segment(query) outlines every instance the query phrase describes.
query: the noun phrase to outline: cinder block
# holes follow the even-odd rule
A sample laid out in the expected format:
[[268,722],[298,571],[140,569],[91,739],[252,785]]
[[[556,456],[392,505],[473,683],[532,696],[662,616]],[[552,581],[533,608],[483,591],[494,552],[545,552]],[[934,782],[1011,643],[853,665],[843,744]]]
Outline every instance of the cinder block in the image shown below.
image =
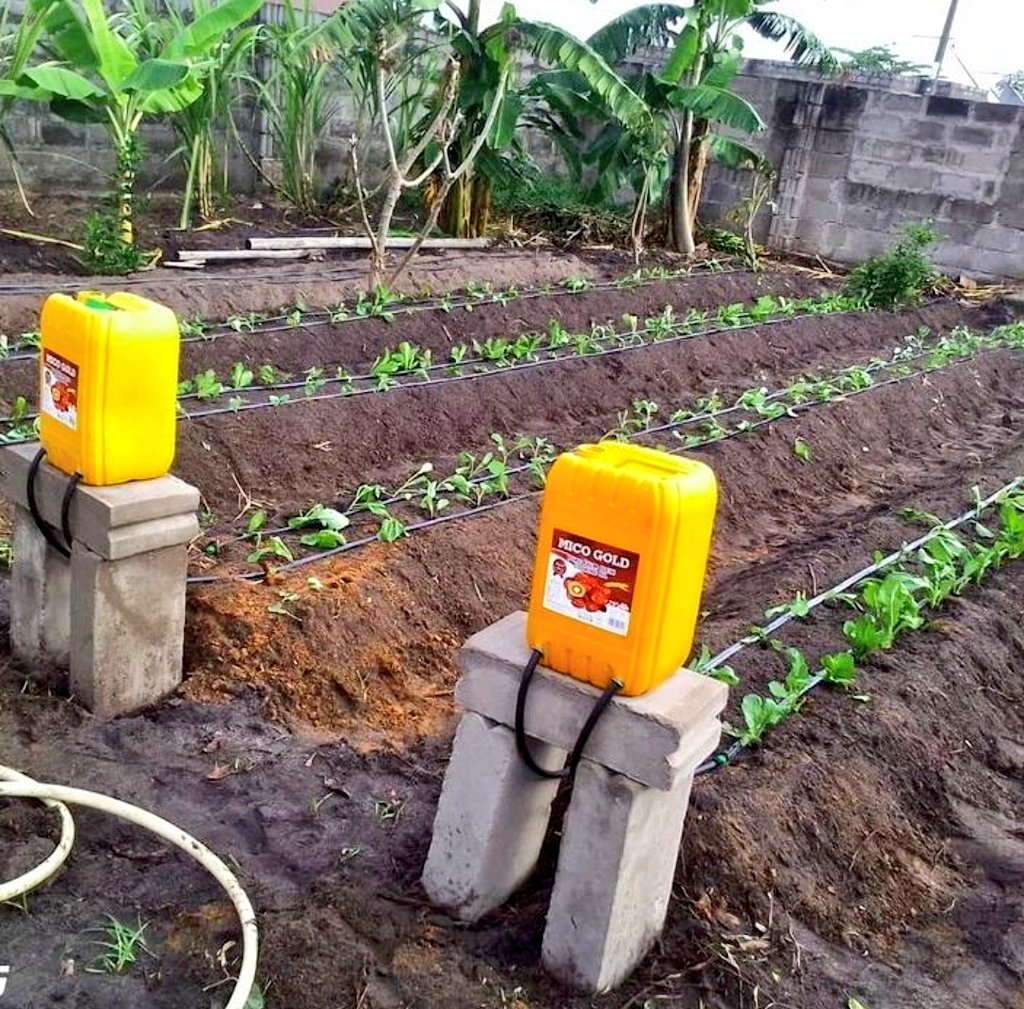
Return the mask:
[[993,128],[977,126],[959,126],[952,127],[951,136],[953,143],[961,143],[976,147],[992,147],[995,135]]
[[[559,781],[539,778],[525,766],[518,754],[512,730],[470,711],[460,720],[436,815],[431,843],[421,881],[432,903],[448,909],[462,920],[475,921],[505,901],[534,871],[542,846]],[[564,763],[567,751],[530,739],[531,753],[541,766],[554,770]]]
[[924,111],[924,101],[922,97],[916,95],[879,92],[874,97],[874,103],[889,112],[894,112],[917,116]]
[[985,199],[987,180],[971,175],[946,172],[933,173],[934,177],[933,189],[937,193],[949,198],[962,200],[979,201]]
[[926,101],[926,115],[953,118],[967,119],[970,113],[971,105],[967,100],[936,95],[929,97]]
[[71,575],[68,560],[49,545],[26,510],[16,506],[14,516],[12,546],[14,560],[11,581],[11,647],[14,658],[29,666],[40,665],[66,667],[69,660]]
[[1016,254],[1020,259],[1021,272],[1024,273],[1024,230],[995,225],[980,230],[976,236],[975,241],[979,248],[999,253]]
[[979,102],[974,104],[973,117],[976,122],[983,123],[990,123],[1009,124],[1018,120],[1019,108],[1013,106],[984,102]]
[[[586,747],[586,757],[656,789],[670,788],[697,727],[714,721],[728,700],[728,689],[721,682],[681,669],[648,694],[614,699],[601,717]],[[513,725],[517,694],[523,669],[531,655],[526,642],[526,613],[514,613],[469,639],[460,654],[461,675],[454,697],[464,707],[498,723]],[[600,692],[592,686],[539,666],[531,686],[525,712],[525,728],[536,738],[567,751],[571,749]]]
[[921,141],[936,141],[945,140],[948,128],[945,122],[934,120],[917,120],[909,124],[905,124],[904,128],[909,127],[909,135],[911,139]]
[[70,674],[72,695],[101,718],[113,718],[152,705],[173,691],[181,682],[185,608],[185,584],[188,554],[183,546],[173,546],[115,561],[107,561],[76,541],[71,556],[71,607]]
[[646,954],[663,927],[669,903],[692,780],[692,768],[680,772],[669,791],[654,791],[586,760],[580,764],[565,824],[556,877],[543,940],[542,957],[546,969],[566,984],[594,993],[605,992],[623,982]]
[[[105,487],[79,485],[72,500],[69,516],[76,539],[99,548],[109,530],[121,527],[196,511],[199,506],[199,490],[170,474],[161,478]],[[4,474],[3,489],[5,496],[19,506],[27,508],[27,478],[30,465],[40,446],[34,442],[5,447],[0,459]],[[69,476],[44,461],[37,474],[36,495],[41,514],[51,524],[59,524],[61,507]]]

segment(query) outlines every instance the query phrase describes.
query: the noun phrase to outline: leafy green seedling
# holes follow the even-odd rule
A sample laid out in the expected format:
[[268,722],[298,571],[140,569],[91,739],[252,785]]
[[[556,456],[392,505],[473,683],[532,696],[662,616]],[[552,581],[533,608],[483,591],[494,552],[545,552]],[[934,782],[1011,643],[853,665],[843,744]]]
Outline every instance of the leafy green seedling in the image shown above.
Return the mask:
[[258,533],[254,550],[247,557],[248,563],[257,564],[269,558],[275,557],[291,563],[294,559],[292,552],[280,537],[275,535],[265,539]]
[[809,614],[810,609],[808,600],[804,592],[798,591],[793,599],[787,603],[773,607],[765,611],[765,619],[770,620],[783,614],[796,619],[803,619]]
[[812,451],[809,445],[804,439],[797,437],[793,444],[793,453],[802,463],[809,463],[812,458]]

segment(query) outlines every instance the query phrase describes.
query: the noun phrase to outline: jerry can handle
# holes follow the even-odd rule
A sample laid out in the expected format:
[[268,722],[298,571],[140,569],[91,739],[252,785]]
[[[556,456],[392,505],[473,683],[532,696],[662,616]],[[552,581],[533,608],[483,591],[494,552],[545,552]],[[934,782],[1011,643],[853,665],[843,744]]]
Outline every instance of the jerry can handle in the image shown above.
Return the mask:
[[524,668],[517,695],[515,714],[515,740],[518,753],[529,769],[542,778],[573,780],[584,749],[600,717],[623,685],[622,681],[614,678],[596,701],[583,726],[571,751],[566,766],[558,770],[548,770],[538,765],[529,750],[525,728],[525,709],[529,688],[542,655],[541,650],[533,649],[529,660]]
[[57,531],[43,519],[38,507],[35,490],[35,485],[39,469],[46,456],[46,448],[40,448],[29,467],[26,491],[29,511],[37,527],[50,546],[64,557],[70,560],[73,537],[70,530],[69,511],[74,492],[82,477],[81,473],[75,473],[70,478],[63,496],[61,510],[61,532],[64,538],[62,543]]

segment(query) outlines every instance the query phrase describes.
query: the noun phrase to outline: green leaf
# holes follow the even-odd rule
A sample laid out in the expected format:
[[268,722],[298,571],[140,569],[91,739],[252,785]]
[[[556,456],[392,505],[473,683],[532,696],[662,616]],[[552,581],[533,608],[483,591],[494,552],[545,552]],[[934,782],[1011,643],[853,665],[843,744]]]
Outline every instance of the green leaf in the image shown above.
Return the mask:
[[333,549],[346,543],[346,538],[340,533],[331,529],[323,529],[316,532],[302,535],[299,540],[302,545],[319,549]]
[[188,76],[190,68],[187,63],[162,59],[148,59],[141,63],[121,84],[122,91],[148,94],[171,89],[181,83]]
[[521,21],[516,24],[516,30],[526,48],[539,59],[578,73],[592,90],[598,95],[610,114],[623,123],[636,128],[650,121],[650,113],[646,104],[598,52],[566,31],[546,23]]
[[699,49],[700,35],[696,25],[691,23],[685,27],[659,76],[661,80],[674,85],[679,83],[685,73],[691,69]]
[[812,452],[806,441],[799,437],[794,440],[793,449],[794,454],[802,463],[809,463],[812,458]]
[[854,997],[850,996],[847,1003],[847,1009],[868,1009],[868,1007]]
[[261,509],[255,512],[251,515],[247,524],[247,533],[255,533],[265,526],[267,519],[267,512]]
[[823,656],[821,662],[825,675],[825,680],[830,684],[846,688],[853,684],[856,678],[856,664],[852,653],[847,651],[841,653],[831,654]]
[[50,111],[54,114],[67,121],[76,123],[91,124],[108,123],[108,118],[103,107],[84,102],[55,97],[50,101]]
[[197,18],[168,44],[164,54],[168,58],[209,56],[212,50],[225,41],[234,29],[257,14],[263,6],[263,0],[225,0]]
[[57,97],[79,102],[87,101],[92,98],[103,97],[103,92],[85,77],[75,71],[54,63],[48,63],[27,69],[22,76],[37,86]]
[[747,100],[736,94],[727,90],[702,84],[693,86],[676,88],[670,96],[673,101],[702,118],[750,133],[757,133],[765,128],[764,122],[757,111]]
[[514,138],[524,103],[522,97],[517,94],[505,94],[489,140],[490,146],[497,151],[508,146]]
[[78,0],[86,16],[89,33],[88,37],[89,43],[97,59],[97,70],[112,92],[118,91],[122,83],[135,69],[138,64],[136,57],[125,41],[110,27],[115,15],[108,15],[102,0]]

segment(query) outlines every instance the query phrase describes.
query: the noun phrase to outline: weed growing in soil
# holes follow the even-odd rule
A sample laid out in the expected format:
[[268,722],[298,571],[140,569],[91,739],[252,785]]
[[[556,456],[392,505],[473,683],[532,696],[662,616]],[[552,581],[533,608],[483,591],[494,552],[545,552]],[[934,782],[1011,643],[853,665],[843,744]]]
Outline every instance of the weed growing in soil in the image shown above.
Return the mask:
[[924,293],[935,281],[935,272],[926,252],[941,238],[930,220],[923,223],[907,226],[903,238],[884,254],[869,260],[856,268],[849,277],[847,289],[850,294],[861,299],[872,308],[891,310],[918,303]]
[[102,930],[107,938],[97,943],[106,950],[85,970],[90,973],[99,973],[120,974],[136,963],[140,953],[147,951],[144,941],[148,923],[137,923],[134,928],[123,923],[112,916],[108,916],[108,923]]

